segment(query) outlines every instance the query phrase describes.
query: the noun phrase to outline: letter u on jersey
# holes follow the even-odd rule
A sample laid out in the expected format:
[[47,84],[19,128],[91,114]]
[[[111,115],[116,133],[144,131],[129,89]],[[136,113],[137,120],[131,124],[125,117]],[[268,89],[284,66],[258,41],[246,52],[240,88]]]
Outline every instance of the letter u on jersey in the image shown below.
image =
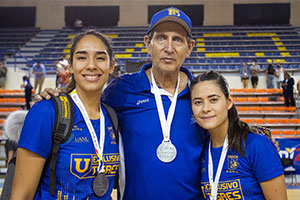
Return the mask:
[[71,165],[70,167],[71,173],[80,179],[95,177],[91,174],[93,174],[92,165],[92,154],[72,154],[71,157]]

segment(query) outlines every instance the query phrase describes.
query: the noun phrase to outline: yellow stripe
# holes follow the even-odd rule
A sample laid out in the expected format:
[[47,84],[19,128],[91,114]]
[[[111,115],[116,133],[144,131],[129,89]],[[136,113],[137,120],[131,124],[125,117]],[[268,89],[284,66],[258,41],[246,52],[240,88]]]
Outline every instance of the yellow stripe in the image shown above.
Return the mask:
[[203,36],[206,37],[225,37],[232,36],[232,33],[204,33]]
[[275,40],[280,40],[280,38],[278,37],[272,37],[272,40],[277,41]]
[[205,44],[203,43],[197,43],[196,47],[197,46],[205,46]]
[[69,36],[68,34],[68,38],[72,38],[76,36],[74,34],[70,34]]
[[64,48],[63,53],[70,53],[70,49],[65,49]]
[[283,46],[281,47],[277,47],[277,49],[281,51],[285,51],[286,49],[287,48]]
[[281,42],[274,42],[274,44],[280,46],[278,45],[283,45],[283,43]]
[[131,58],[132,54],[115,54],[115,58]]
[[69,44],[68,43],[67,48],[71,48],[71,45],[73,44]]
[[196,41],[204,41],[204,38],[197,38]]
[[204,52],[205,50],[205,48],[197,48],[197,51],[200,52]]
[[147,52],[147,49],[146,48],[142,48],[141,51],[142,52]]
[[205,53],[205,57],[240,57],[239,53],[235,52],[229,52],[225,53]]
[[288,52],[281,52],[281,55],[284,56],[290,56],[290,53]]
[[106,37],[115,38],[119,37],[118,36],[117,34],[105,34]]
[[247,33],[247,36],[277,36],[277,34],[275,33],[269,32],[265,32],[263,33]]
[[266,54],[259,52],[261,53],[256,53],[256,56],[259,57],[264,57],[265,55]]
[[134,52],[134,49],[132,48],[126,48],[126,50],[124,51],[129,52]]
[[135,46],[138,47],[143,47],[143,43],[136,43]]

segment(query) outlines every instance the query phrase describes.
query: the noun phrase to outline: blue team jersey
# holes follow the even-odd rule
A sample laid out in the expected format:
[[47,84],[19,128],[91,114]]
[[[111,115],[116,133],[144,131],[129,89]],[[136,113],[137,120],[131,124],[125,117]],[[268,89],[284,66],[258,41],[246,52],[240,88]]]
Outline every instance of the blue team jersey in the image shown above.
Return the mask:
[[[260,186],[260,183],[274,178],[283,174],[283,169],[281,163],[280,157],[274,144],[266,136],[257,134],[249,133],[245,145],[245,149],[246,157],[241,156],[240,154],[232,150],[228,150],[222,170],[218,187],[218,200],[238,199],[245,200],[251,199],[252,200],[258,200],[265,199]],[[204,152],[201,167],[202,176],[201,179],[202,190],[205,198],[209,199],[211,191],[208,176],[208,139]],[[223,147],[215,148],[213,146],[211,150],[212,154],[214,178],[216,173],[219,161]]]
[[[200,158],[204,143],[204,130],[198,126],[193,119],[190,103],[190,96],[188,86],[178,95],[177,103],[173,120],[171,127],[170,139],[177,149],[177,157],[170,163],[163,163],[157,158],[156,151],[157,147],[161,144],[163,137],[154,95],[151,92],[151,88],[150,83],[146,75],[145,70],[151,67],[151,64],[147,64],[137,73],[124,75],[112,81],[103,93],[103,101],[114,108],[118,113],[120,124],[120,129],[124,147],[125,169],[125,190],[123,200],[157,200],[161,199],[168,200],[189,200],[201,198],[200,169]],[[162,95],[162,101],[164,106],[165,114],[167,115],[171,102],[168,96]],[[192,76],[185,67],[180,69],[192,79]]]
[[[96,174],[99,160],[96,155],[94,146],[89,132],[82,115],[77,106],[73,102],[74,106],[74,120],[73,129],[69,140],[61,145],[58,154],[58,159],[56,165],[56,195],[50,195],[49,190],[49,167],[41,180],[41,185],[36,194],[34,199],[56,199],[60,200],[69,199],[82,199],[87,200],[98,199],[109,200],[114,184],[115,175],[119,165],[119,160],[118,145],[116,141],[116,136],[106,111],[102,106],[102,110],[105,116],[105,140],[103,156],[103,160],[105,163],[105,173],[109,181],[109,189],[105,196],[99,198],[93,193],[92,183]],[[48,101],[44,100],[32,106],[25,120],[18,147],[24,148],[38,154],[46,159],[50,156],[52,144],[52,138],[51,136],[55,118],[55,110],[53,101]],[[91,120],[98,139],[100,135],[100,120]]]

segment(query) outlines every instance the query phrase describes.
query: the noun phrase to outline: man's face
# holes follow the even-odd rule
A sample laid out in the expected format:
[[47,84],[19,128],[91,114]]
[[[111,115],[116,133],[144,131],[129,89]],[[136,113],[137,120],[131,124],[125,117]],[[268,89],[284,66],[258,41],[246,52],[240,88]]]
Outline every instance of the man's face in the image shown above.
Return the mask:
[[36,66],[39,67],[40,67],[40,63],[38,62]]
[[195,44],[194,40],[191,40],[188,45],[187,38],[187,33],[182,26],[175,22],[163,22],[155,27],[153,31],[153,36],[151,40],[148,36],[145,36],[144,41],[149,55],[151,56],[153,68],[159,69],[160,71],[167,72],[173,72],[180,69],[184,61],[190,54]]

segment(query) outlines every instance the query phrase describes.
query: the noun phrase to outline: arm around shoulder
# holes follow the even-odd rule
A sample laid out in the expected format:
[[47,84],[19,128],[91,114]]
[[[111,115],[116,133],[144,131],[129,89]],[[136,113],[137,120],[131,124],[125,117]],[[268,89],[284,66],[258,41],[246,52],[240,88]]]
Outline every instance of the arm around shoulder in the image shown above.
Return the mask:
[[266,200],[287,200],[286,184],[285,183],[284,175],[281,175],[270,180],[263,182],[259,183],[261,187]]
[[17,153],[17,159],[16,163],[15,174],[12,187],[12,191],[11,200],[22,200],[33,199],[37,189],[41,176],[44,166],[46,159],[37,154],[33,152],[23,148],[18,148]]

